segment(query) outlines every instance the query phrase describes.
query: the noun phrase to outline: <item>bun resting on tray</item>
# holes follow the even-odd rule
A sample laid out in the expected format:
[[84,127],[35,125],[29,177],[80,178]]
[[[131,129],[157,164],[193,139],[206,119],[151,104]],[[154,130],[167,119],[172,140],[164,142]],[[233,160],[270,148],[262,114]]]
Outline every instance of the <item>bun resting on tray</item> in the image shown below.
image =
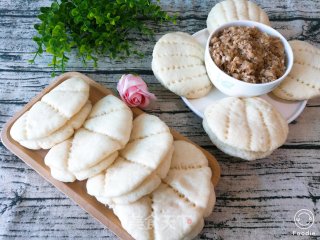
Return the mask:
[[66,80],[46,94],[37,102],[14,123],[10,130],[11,137],[22,145],[30,149],[48,149],[72,136],[75,130],[81,126],[91,110],[91,104],[88,100],[89,94],[89,85],[83,80],[77,77],[73,77]]
[[207,28],[210,34],[222,25],[229,22],[240,20],[249,20],[263,23],[264,24],[270,26],[269,18],[262,8],[250,1],[244,0],[226,0],[216,4],[211,10],[208,15],[207,20]]
[[296,100],[305,100],[313,98],[320,96],[320,77],[319,79],[320,71],[320,50],[316,47],[306,42],[297,40],[288,41],[293,51],[294,57],[294,63],[291,71],[283,82],[274,90],[273,89],[273,94],[282,99],[295,101]]
[[91,112],[81,128],[76,131],[73,137],[57,145],[50,149],[45,158],[45,164],[50,167],[52,176],[57,179],[64,182],[71,182],[77,180],[83,180],[98,174],[112,164],[118,155],[118,150],[124,147],[129,139],[132,126],[132,111],[122,101],[112,95],[108,95],[97,102],[94,106]]
[[212,87],[211,82],[208,77],[204,62],[204,49],[200,43],[192,36],[186,33],[180,32],[174,32],[163,35],[154,46],[152,58],[152,69],[155,76],[162,85],[176,94],[188,98],[199,98],[208,94]]
[[211,182],[211,170],[208,166],[207,160],[203,153],[196,147],[192,144],[184,141],[174,141],[174,152],[172,158],[171,165],[167,177],[163,179],[159,187],[147,195],[132,203],[126,204],[116,204],[112,206],[114,212],[119,218],[124,229],[135,239],[160,239],[167,240],[192,239],[200,233],[204,225],[203,218],[209,215],[212,211],[215,201],[215,195],[213,186]]
[[128,203],[133,202],[157,188],[161,182],[161,179],[165,178],[169,170],[173,151],[173,138],[167,125],[156,116],[146,114],[142,114],[134,119],[132,131],[128,144],[120,151],[119,156],[112,165],[100,174],[88,179],[87,184],[87,190],[89,194],[94,196],[101,202],[105,204],[112,205],[116,203]]
[[271,154],[274,150],[282,145],[286,140],[288,133],[288,125],[286,121],[276,109],[270,104],[264,100],[258,97],[244,98],[228,97],[213,103],[205,109],[203,124],[205,130],[214,144],[221,150],[227,154],[247,160],[253,160],[266,157]]

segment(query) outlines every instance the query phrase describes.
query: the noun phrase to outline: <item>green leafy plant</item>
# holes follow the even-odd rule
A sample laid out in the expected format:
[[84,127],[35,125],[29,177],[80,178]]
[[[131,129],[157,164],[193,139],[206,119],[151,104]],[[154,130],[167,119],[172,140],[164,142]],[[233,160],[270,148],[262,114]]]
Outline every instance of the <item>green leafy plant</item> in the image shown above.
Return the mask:
[[52,62],[48,65],[54,67],[53,76],[56,68],[64,71],[72,49],[76,49],[77,54],[85,65],[92,60],[94,67],[96,67],[98,62],[98,56],[102,54],[112,59],[122,59],[132,54],[143,56],[143,54],[136,49],[134,45],[130,40],[130,34],[135,33],[145,36],[152,37],[154,33],[146,22],[150,20],[157,23],[170,22],[175,22],[175,17],[171,17],[156,4],[152,3],[148,0],[62,0],[53,2],[50,7],[42,7],[38,16],[41,23],[34,26],[39,34],[32,39],[37,43],[38,47],[33,59],[28,61],[34,63],[36,58],[45,51],[52,55]]

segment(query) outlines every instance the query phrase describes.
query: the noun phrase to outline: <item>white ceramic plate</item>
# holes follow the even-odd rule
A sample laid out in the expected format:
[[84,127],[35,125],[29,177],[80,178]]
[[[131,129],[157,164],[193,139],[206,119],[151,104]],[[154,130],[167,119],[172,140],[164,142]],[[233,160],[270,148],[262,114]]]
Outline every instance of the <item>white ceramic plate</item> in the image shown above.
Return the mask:
[[[283,100],[277,97],[271,93],[259,96],[264,99],[274,106],[283,116],[287,121],[289,123],[296,119],[302,112],[306,106],[307,100],[301,101],[289,101]],[[195,99],[189,99],[182,97],[182,99],[189,108],[197,115],[203,119],[203,114],[205,109],[209,104],[213,102],[222,99],[228,96],[224,94],[217,89],[213,87],[211,91],[205,96],[201,98]],[[207,29],[204,29],[197,32],[193,35],[204,47],[209,36]]]

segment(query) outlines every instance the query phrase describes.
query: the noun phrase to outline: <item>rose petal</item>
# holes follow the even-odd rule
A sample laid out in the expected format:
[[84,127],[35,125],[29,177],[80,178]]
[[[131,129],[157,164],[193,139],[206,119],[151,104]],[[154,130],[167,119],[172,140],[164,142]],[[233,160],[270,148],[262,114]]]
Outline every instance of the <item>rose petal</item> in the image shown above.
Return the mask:
[[128,103],[129,101],[130,105],[135,107],[140,105],[140,104],[142,100],[142,96],[139,94],[135,94],[131,95],[128,99]]
[[144,96],[149,98],[155,100],[157,99],[155,95],[154,94],[147,91],[144,91],[140,89],[140,93],[144,95]]
[[121,96],[124,91],[125,78],[125,74],[124,76],[123,74],[119,81],[117,85],[117,89],[120,94]]
[[144,89],[145,90],[147,89],[147,85],[146,84],[141,78],[141,77],[130,74],[123,76],[123,91],[125,91],[130,88],[134,86],[140,89]]
[[136,94],[140,94],[140,89],[139,89],[136,87],[132,87],[128,89],[127,88],[126,94],[127,92],[129,99],[132,95]]
[[149,98],[143,97],[143,98],[140,105],[141,108],[144,108],[148,106],[150,102]]

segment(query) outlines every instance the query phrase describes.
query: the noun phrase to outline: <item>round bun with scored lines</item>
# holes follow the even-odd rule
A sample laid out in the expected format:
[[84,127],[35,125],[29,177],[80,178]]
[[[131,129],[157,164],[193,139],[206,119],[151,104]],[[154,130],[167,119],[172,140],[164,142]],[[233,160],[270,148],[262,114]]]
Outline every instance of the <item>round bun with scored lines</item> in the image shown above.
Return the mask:
[[123,227],[136,239],[143,239],[147,240],[151,239],[166,240],[192,239],[200,233],[204,225],[203,218],[211,214],[215,201],[215,194],[213,186],[211,182],[211,170],[208,166],[208,161],[202,152],[192,144],[185,141],[174,141],[174,152],[172,157],[171,164],[167,177],[163,179],[159,187],[154,191],[135,202],[128,204],[117,204],[113,206],[114,213],[118,216]]
[[314,98],[320,96],[320,77],[319,79],[320,71],[320,50],[314,46],[306,42],[297,40],[288,41],[293,51],[294,57],[294,63],[291,71],[286,78],[273,92],[277,97],[287,100],[304,100]]
[[121,100],[114,96],[108,95],[97,102],[93,107],[91,112],[81,128],[76,131],[74,137],[56,145],[50,149],[45,158],[45,164],[50,167],[52,176],[58,180],[66,182],[72,182],[76,180],[83,180],[96,175],[103,171],[114,162],[118,155],[118,151],[125,146],[129,139],[132,126],[132,113],[129,107],[124,104]]
[[105,193],[106,171],[103,172],[98,175],[88,179],[87,184],[87,190],[89,194],[95,196],[99,202],[109,205],[111,207],[116,204],[127,204],[132,203],[155,190],[161,183],[161,179],[165,178],[169,170],[172,156],[173,152],[173,145],[171,149],[162,161],[158,168],[146,178],[144,179],[142,183],[129,192],[116,197],[106,197]]
[[216,4],[211,10],[207,18],[207,28],[210,33],[214,32],[217,28],[226,23],[239,20],[248,20],[262,23],[266,25],[270,26],[269,18],[265,12],[259,6],[254,3],[250,1],[244,0],[226,0]]
[[204,62],[204,48],[194,38],[194,37],[186,33],[180,32],[174,32],[172,33],[168,33],[161,37],[155,45],[153,52],[152,69],[155,76],[163,86],[178,95],[188,98],[199,98],[206,95],[211,89],[212,85],[208,77]]
[[[21,145],[27,148],[36,150],[39,149],[49,149],[57,144],[62,142],[72,136],[76,130],[80,128],[91,111],[92,105],[90,101],[88,101],[78,113],[74,115],[71,119],[67,121],[65,125],[52,133],[48,136],[40,138],[32,139],[20,139],[19,142]],[[16,129],[20,127],[20,124],[24,122],[27,117],[26,113],[19,118],[11,129],[12,132],[16,131]]]
[[204,128],[213,143],[221,150],[227,154],[247,160],[253,160],[265,157],[269,155],[277,148],[285,142],[288,134],[288,125],[286,121],[274,107],[263,99],[256,97],[246,98],[228,97],[214,103],[207,107],[204,114],[203,125]]
[[46,149],[50,148],[56,144],[65,140],[73,134],[74,130],[80,127],[85,119],[88,115],[91,109],[91,104],[88,100],[89,94],[89,85],[83,80],[77,77],[73,77],[66,80],[43,96],[41,100],[37,102],[14,123],[10,131],[11,137],[22,145],[30,149],[38,149],[42,148]]
[[120,152],[118,157],[112,165],[106,171],[103,176],[99,176],[89,179],[87,183],[87,189],[88,193],[95,196],[101,202],[111,205],[114,203],[125,203],[132,202],[149,193],[155,189],[160,184],[160,180],[166,176],[169,169],[173,150],[172,146],[173,138],[167,125],[157,117],[149,114],[142,114],[134,119],[133,126],[129,142]]

